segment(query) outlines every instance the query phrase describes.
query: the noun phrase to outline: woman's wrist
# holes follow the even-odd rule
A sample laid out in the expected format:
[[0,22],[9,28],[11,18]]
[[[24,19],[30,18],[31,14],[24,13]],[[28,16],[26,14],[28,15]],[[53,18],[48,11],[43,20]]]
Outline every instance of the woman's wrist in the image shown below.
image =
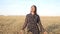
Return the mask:
[[44,31],[44,34],[47,34],[47,31]]

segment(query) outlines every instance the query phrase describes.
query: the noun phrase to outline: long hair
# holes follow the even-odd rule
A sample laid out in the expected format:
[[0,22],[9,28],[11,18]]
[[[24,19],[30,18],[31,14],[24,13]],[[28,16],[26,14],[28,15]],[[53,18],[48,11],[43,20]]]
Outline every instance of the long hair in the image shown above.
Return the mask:
[[[37,14],[37,7],[34,5],[33,5],[30,7],[34,6],[35,9],[34,14]],[[32,12],[32,11],[31,10],[31,12]]]

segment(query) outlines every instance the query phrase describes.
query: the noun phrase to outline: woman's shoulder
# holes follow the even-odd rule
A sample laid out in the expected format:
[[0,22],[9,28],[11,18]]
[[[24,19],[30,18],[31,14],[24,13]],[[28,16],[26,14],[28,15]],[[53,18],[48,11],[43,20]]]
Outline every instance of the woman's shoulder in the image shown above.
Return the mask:
[[29,14],[26,15],[27,17],[31,15]]
[[39,15],[37,14],[35,15],[39,17]]
[[31,15],[29,14],[25,15],[27,16]]

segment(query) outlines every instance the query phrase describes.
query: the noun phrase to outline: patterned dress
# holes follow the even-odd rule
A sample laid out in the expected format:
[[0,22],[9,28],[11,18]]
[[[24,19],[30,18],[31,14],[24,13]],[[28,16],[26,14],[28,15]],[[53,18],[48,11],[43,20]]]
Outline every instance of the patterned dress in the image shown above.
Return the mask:
[[[31,13],[26,15],[25,22],[22,29],[25,29],[27,27],[28,32],[32,32],[32,34],[40,34],[41,31],[44,31],[44,28],[42,26],[39,15],[37,15],[37,14],[33,15]],[[38,25],[40,26],[38,27]],[[40,27],[40,28],[39,28]]]

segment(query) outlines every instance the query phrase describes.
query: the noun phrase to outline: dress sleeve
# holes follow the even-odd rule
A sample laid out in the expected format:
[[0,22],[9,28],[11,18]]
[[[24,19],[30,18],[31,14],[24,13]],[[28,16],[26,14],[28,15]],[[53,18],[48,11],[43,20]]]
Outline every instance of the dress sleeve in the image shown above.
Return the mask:
[[44,32],[46,30],[43,28],[43,24],[42,26],[40,18],[38,15],[38,20],[37,21],[41,32]]
[[28,22],[28,16],[26,15],[25,21],[23,25],[22,29],[23,31],[26,27]]

